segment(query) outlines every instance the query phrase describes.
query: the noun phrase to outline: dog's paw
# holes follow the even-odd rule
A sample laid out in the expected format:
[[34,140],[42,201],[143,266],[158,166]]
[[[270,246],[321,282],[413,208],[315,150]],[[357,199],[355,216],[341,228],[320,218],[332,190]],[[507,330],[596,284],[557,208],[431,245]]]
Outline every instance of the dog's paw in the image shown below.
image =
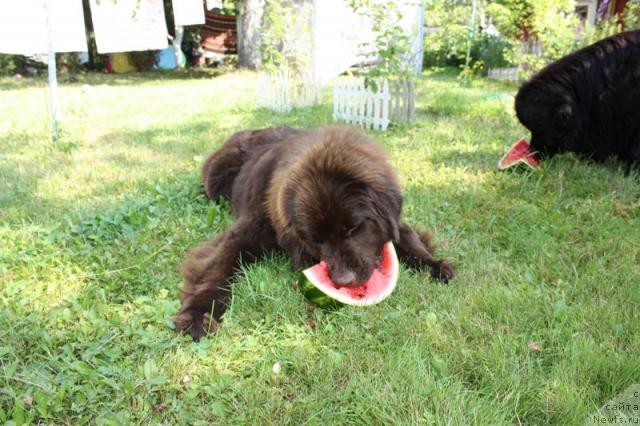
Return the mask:
[[205,334],[216,332],[218,329],[218,324],[215,320],[211,318],[210,314],[194,310],[187,310],[181,311],[174,317],[174,322],[177,331],[191,336],[194,341],[199,341]]
[[444,283],[448,283],[455,275],[453,267],[450,262],[446,260],[440,261],[438,266],[432,268],[431,272],[431,276]]

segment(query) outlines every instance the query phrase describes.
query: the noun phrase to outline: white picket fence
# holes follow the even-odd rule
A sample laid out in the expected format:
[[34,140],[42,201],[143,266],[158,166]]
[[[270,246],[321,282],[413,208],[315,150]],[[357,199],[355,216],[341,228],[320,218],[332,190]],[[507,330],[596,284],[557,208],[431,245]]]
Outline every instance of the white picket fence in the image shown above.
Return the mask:
[[380,83],[375,91],[370,88],[366,88],[363,79],[349,79],[335,83],[333,94],[333,117],[334,121],[342,121],[352,124],[358,124],[368,129],[385,131],[390,123],[389,114],[390,95],[388,82],[385,80],[381,85]]
[[383,80],[375,89],[365,87],[364,79],[346,79],[336,83],[333,92],[333,121],[343,121],[347,123],[360,125],[370,130],[386,131],[391,121],[411,121],[415,119],[415,88],[412,81],[398,82],[390,84],[387,80]]
[[511,68],[494,68],[488,70],[488,78],[490,79],[504,81],[510,81],[519,82],[519,70],[516,66]]
[[413,80],[402,80],[398,81],[392,82],[390,86],[391,90],[390,109],[390,118],[392,122],[413,122],[415,119],[415,97],[416,99],[415,84]]
[[320,95],[320,85],[309,75],[295,77],[284,71],[269,73],[259,73],[256,95],[256,103],[258,107],[266,108],[283,113],[287,113],[291,111],[293,107],[305,107],[314,105],[318,102]]

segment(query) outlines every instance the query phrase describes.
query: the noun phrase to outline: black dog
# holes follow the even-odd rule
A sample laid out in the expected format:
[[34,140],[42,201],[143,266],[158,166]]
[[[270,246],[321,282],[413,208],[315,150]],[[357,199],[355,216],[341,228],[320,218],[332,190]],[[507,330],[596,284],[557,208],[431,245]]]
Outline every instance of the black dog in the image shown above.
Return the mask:
[[231,281],[240,264],[258,259],[267,250],[281,249],[290,255],[297,269],[325,260],[329,266],[329,274],[336,285],[355,286],[368,279],[379,262],[383,245],[390,240],[394,242],[400,259],[413,267],[429,267],[434,277],[446,282],[453,277],[453,269],[447,261],[433,259],[428,233],[419,234],[400,220],[403,199],[396,175],[380,146],[360,131],[345,126],[330,126],[310,131],[299,130],[286,127],[236,133],[217,151],[205,161],[203,172],[205,192],[213,200],[223,197],[230,201],[236,220],[228,230],[191,252],[182,266],[186,284],[182,292],[182,306],[174,320],[178,330],[189,334],[196,340],[216,326],[229,303]]
[[557,153],[570,152],[599,161],[613,155],[624,162],[637,168],[640,166],[640,30],[619,34],[600,41],[564,57],[544,68],[521,87],[515,99],[515,109],[520,122],[531,131],[531,150],[536,151],[544,157],[551,157]]

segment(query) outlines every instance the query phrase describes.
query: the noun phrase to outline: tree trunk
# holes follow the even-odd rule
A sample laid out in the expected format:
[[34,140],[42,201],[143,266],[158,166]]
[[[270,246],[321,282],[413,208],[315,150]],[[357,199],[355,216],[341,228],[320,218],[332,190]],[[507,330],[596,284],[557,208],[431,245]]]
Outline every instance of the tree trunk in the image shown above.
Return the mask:
[[261,38],[262,22],[265,6],[265,0],[242,0],[239,6],[239,15],[237,20],[238,32],[238,66],[253,69],[258,68],[261,64],[261,53],[260,48]]

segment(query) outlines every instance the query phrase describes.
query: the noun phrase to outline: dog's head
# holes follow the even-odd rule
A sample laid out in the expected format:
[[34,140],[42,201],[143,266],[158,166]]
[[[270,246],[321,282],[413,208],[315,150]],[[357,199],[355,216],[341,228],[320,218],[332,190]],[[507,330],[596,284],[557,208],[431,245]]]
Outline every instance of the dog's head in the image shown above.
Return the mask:
[[341,127],[322,129],[315,137],[325,138],[327,142],[318,144],[303,160],[290,180],[284,196],[285,210],[289,227],[302,242],[307,252],[317,259],[327,262],[330,277],[337,285],[354,286],[367,280],[380,261],[383,245],[389,241],[398,241],[402,197],[395,173],[388,163],[382,149],[359,131]]
[[516,95],[515,106],[517,117],[524,126],[531,131],[530,149],[544,156],[549,157],[562,152],[574,152],[578,150],[579,130],[581,126],[580,119],[575,102],[565,88],[557,84],[544,80],[536,80],[524,85]]

